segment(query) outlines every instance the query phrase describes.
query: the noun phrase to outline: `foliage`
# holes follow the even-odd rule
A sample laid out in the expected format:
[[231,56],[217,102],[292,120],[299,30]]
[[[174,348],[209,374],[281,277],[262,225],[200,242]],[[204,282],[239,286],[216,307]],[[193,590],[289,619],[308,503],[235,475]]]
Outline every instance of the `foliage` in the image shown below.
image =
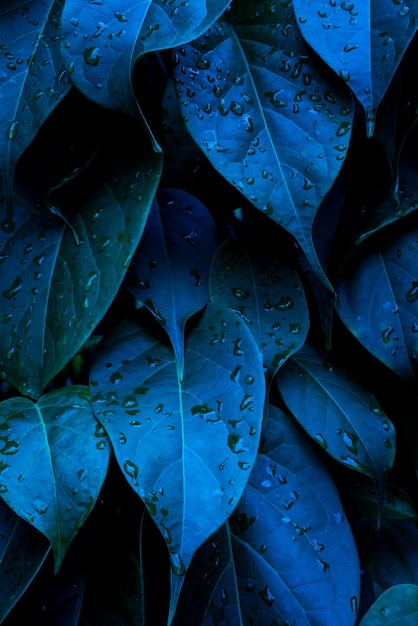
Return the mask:
[[404,0],[356,3],[336,0],[41,0],[4,0],[0,9],[0,168],[2,189],[0,227],[0,537],[0,622],[42,624],[257,624],[340,625],[406,623],[415,619],[418,582],[417,474],[418,470],[418,247],[416,159],[418,92],[413,76],[418,10]]

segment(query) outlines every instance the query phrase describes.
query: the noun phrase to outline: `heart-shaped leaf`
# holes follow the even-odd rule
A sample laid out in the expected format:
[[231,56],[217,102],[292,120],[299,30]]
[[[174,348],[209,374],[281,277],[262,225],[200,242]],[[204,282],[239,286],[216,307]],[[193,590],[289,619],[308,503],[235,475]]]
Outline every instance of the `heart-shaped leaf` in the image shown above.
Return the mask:
[[243,491],[256,458],[260,438],[265,392],[264,376],[260,354],[247,326],[232,312],[209,304],[197,325],[186,338],[183,382],[179,378],[174,353],[169,345],[153,333],[152,329],[130,322],[121,325],[99,348],[92,365],[90,382],[94,411],[109,435],[118,462],[135,491],[140,495],[164,537],[170,553],[172,570],[172,589],[171,616],[174,611],[184,575],[196,550],[231,514]]
[[184,191],[172,189],[163,189],[158,192],[158,200],[151,209],[144,232],[127,274],[127,286],[136,299],[147,307],[165,329],[173,346],[179,369],[180,378],[182,378],[184,359],[184,330],[187,319],[192,315],[202,309],[209,302],[208,279],[210,262],[218,246],[215,223],[205,206],[196,198]]
[[18,515],[34,526],[48,538],[54,552],[55,572],[59,569],[68,546],[92,510],[106,475],[110,454],[110,450],[105,433],[93,416],[88,396],[88,388],[82,385],[53,390],[42,396],[37,403],[22,397],[11,398],[0,403],[0,492],[3,499]]
[[380,502],[383,502],[384,485],[386,476],[393,464],[395,452],[395,428],[379,406],[373,394],[364,387],[348,369],[326,352],[305,345],[297,354],[292,356],[279,371],[276,379],[281,396],[289,409],[310,436],[335,459],[347,467],[371,477],[378,491]]
[[321,74],[310,50],[301,39],[289,3],[276,3],[274,11],[268,11],[265,4],[257,4],[255,23],[253,15],[253,3],[241,2],[231,9],[230,18],[234,26],[225,22],[216,24],[202,37],[178,50],[174,81],[185,122],[192,136],[215,168],[257,208],[278,223],[296,238],[321,280],[331,288],[316,254],[312,240],[312,224],[317,210],[341,168],[349,142],[353,117],[352,100],[347,90],[330,81],[321,67]]
[[134,65],[138,58],[147,52],[173,47],[198,36],[206,30],[214,20],[218,18],[229,4],[229,0],[194,0],[190,3],[179,0],[168,3],[164,0],[110,0],[103,2],[85,2],[85,0],[66,0],[62,17],[63,38],[62,43],[62,55],[73,82],[87,97],[105,107],[134,114],[138,113],[137,103],[132,89],[131,78]]
[[15,229],[4,237],[0,251],[0,298],[2,310],[0,321],[0,374],[22,393],[34,397],[39,396],[47,383],[51,380],[82,346],[106,311],[120,286],[143,230],[159,179],[161,159],[150,150],[140,158],[127,156],[121,158],[117,167],[107,153],[97,167],[83,183],[82,197],[77,184],[65,191],[66,212],[71,215],[71,229],[63,220],[35,215],[16,205],[15,210]]
[[418,222],[414,214],[410,221],[399,224],[398,228],[392,227],[390,240],[381,240],[361,247],[353,254],[344,267],[338,281],[338,298],[336,309],[339,316],[350,331],[370,353],[395,372],[410,386],[417,386],[418,328],[418,272],[417,268],[418,248]]
[[376,601],[368,611],[361,621],[359,626],[383,626],[408,625],[412,626],[418,622],[418,586],[410,584],[402,584],[393,586],[384,592]]
[[220,247],[213,261],[210,276],[210,290],[211,300],[223,307],[228,307],[240,315],[248,325],[263,356],[263,362],[269,383],[286,359],[303,345],[309,328],[309,312],[302,285],[296,270],[278,258],[277,250],[256,240],[246,250],[236,242],[229,240]]
[[2,174],[3,191],[8,205],[7,216],[3,223],[3,227],[10,232],[13,224],[13,214],[12,207],[14,171],[17,161],[34,137],[42,124],[68,91],[71,85],[63,65],[59,47],[62,4],[53,0],[30,0],[23,10],[21,4],[2,3],[0,10],[0,37],[1,43],[0,66],[0,94],[2,105],[2,114],[0,120],[0,170]]
[[418,8],[411,3],[406,4],[403,0],[365,0],[361,3],[349,1],[324,3],[307,0],[293,0],[293,6],[299,28],[304,38],[315,51],[350,87],[366,111],[367,131],[370,137],[373,133],[376,111],[388,87],[402,57],[417,29]]
[[6,617],[25,592],[36,576],[50,551],[50,547],[46,539],[42,541],[38,532],[30,525],[17,516],[4,502],[0,500],[0,531],[2,541],[0,555],[0,620],[2,624]]

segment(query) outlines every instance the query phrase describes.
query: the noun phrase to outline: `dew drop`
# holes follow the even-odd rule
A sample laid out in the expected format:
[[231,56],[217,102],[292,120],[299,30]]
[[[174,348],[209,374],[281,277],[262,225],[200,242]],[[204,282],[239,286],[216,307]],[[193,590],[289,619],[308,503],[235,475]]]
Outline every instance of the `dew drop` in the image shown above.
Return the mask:
[[10,287],[2,292],[2,294],[5,298],[10,300],[13,299],[22,288],[22,282],[20,278],[15,278]]
[[412,281],[412,286],[409,290],[406,295],[406,298],[408,302],[413,302],[417,300],[418,298],[418,281]]
[[186,573],[186,568],[184,564],[180,555],[180,554],[171,552],[173,553],[170,553],[170,558],[171,568],[174,573],[179,576],[184,576]]
[[16,137],[17,133],[17,126],[19,122],[16,120],[12,122],[11,122],[8,127],[6,132],[8,139],[12,140],[13,139]]
[[93,66],[97,66],[99,63],[101,55],[100,50],[98,47],[90,47],[85,49],[83,53],[83,57],[86,63]]
[[135,483],[138,475],[138,467],[136,464],[129,460],[125,460],[123,466],[123,468],[126,473]]
[[275,600],[275,598],[272,594],[270,590],[268,585],[266,585],[263,590],[259,592],[259,594],[264,603],[268,606],[272,606]]
[[243,115],[244,111],[244,107],[240,103],[236,101],[232,101],[230,105],[230,111],[239,116]]
[[340,70],[338,74],[339,74],[340,78],[345,82],[348,82],[351,78],[350,74],[348,70]]

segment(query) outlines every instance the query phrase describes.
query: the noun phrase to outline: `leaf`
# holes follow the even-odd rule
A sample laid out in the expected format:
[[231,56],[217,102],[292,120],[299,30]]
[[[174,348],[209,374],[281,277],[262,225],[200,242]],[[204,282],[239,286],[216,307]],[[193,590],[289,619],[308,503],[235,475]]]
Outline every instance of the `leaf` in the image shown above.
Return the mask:
[[197,548],[228,518],[242,493],[257,455],[264,404],[265,386],[260,354],[246,325],[231,311],[209,304],[202,317],[186,339],[183,382],[179,378],[173,350],[150,329],[129,321],[121,325],[99,348],[91,368],[90,383],[94,412],[108,433],[118,462],[136,493],[142,498],[165,540],[170,553],[172,572],[171,618],[175,608],[184,575]]
[[385,591],[376,601],[368,611],[361,621],[359,626],[395,626],[399,625],[406,626],[413,626],[418,621],[418,585],[404,584],[402,585],[396,585]]
[[184,330],[187,319],[203,308],[209,302],[208,279],[210,262],[218,246],[215,223],[205,206],[196,198],[184,191],[173,189],[161,189],[158,193],[158,202],[153,205],[142,237],[127,274],[127,284],[131,293],[138,301],[146,306],[165,329],[173,346],[179,369],[179,375],[182,379],[184,360]]
[[[410,497],[406,491],[394,485],[388,484],[385,487],[384,499],[381,511],[381,515],[382,519],[395,519],[399,520],[406,519],[414,519],[418,521],[418,514],[414,505]],[[355,483],[348,488],[345,494],[345,500],[357,515],[367,515],[371,517],[379,517],[379,499],[375,489],[368,485],[359,483]]]
[[211,300],[220,306],[229,308],[237,313],[247,324],[263,356],[263,363],[269,383],[285,360],[303,345],[309,328],[309,312],[302,285],[296,270],[280,258],[276,249],[263,240],[254,239],[252,245],[245,249],[238,243],[231,240],[225,242],[218,251],[212,263],[210,278],[210,290]]
[[39,539],[39,535],[36,530],[13,513],[4,502],[0,500],[0,527],[2,543],[0,566],[0,620],[2,624],[6,617],[25,592],[38,573],[50,550],[48,543]]
[[37,398],[45,386],[79,350],[109,307],[121,283],[142,233],[159,179],[161,159],[148,150],[141,158],[127,155],[121,157],[117,166],[107,152],[102,155],[103,159],[83,182],[83,195],[76,183],[62,191],[61,201],[70,215],[71,228],[53,216],[47,218],[32,214],[16,204],[15,229],[4,238],[0,253],[1,272],[0,277],[0,299],[2,310],[0,321],[0,375],[25,395]]
[[356,549],[349,525],[343,513],[337,490],[322,462],[291,418],[272,405],[263,432],[263,445],[247,487],[231,519],[230,525],[233,538],[233,551],[242,613],[247,619],[252,615],[260,624],[281,623],[293,623],[323,626],[355,624],[359,600],[359,566]]
[[240,2],[234,14],[234,7],[230,15],[233,25],[218,22],[202,37],[178,50],[173,78],[185,122],[190,133],[214,167],[258,209],[286,229],[298,242],[321,280],[332,290],[317,257],[312,240],[312,224],[317,210],[339,172],[344,160],[350,136],[353,117],[352,101],[346,90],[328,79],[312,58],[312,54],[301,39],[290,8],[285,8],[283,3],[275,5],[276,12],[269,13],[265,5],[257,5],[255,18],[251,14],[252,3]]
[[416,31],[417,8],[400,0],[368,0],[361,4],[348,1],[327,4],[305,0],[294,0],[293,5],[299,28],[305,40],[351,89],[366,111],[367,136],[373,135],[376,111],[393,77],[401,59]]
[[67,548],[93,508],[106,474],[110,452],[104,432],[94,419],[88,398],[88,389],[82,385],[53,390],[42,396],[37,403],[22,397],[10,398],[0,403],[0,439],[2,446],[0,450],[0,492],[3,499],[18,515],[34,526],[48,538],[54,552],[55,572],[59,569]]
[[418,293],[417,248],[418,226],[414,215],[413,219],[396,229],[392,226],[390,239],[376,240],[374,245],[362,246],[351,257],[344,266],[337,284],[338,292],[336,311],[345,325],[370,353],[401,377],[405,383],[414,387],[417,383],[417,364],[418,346],[416,337],[418,330]]
[[193,2],[178,0],[168,3],[164,0],[111,0],[85,3],[85,0],[66,0],[62,18],[63,39],[62,44],[62,55],[73,82],[82,93],[102,106],[136,115],[139,113],[131,81],[134,65],[138,58],[148,52],[169,48],[183,43],[203,33],[215,19],[219,17],[229,4],[229,0],[193,0]]
[[289,409],[310,436],[331,456],[343,465],[372,478],[382,502],[386,476],[393,464],[395,452],[395,427],[379,406],[373,394],[368,391],[345,366],[326,352],[306,345],[288,360],[278,373],[276,380],[281,396]]
[[13,228],[13,215],[12,206],[14,170],[19,158],[35,136],[40,127],[54,109],[67,93],[71,85],[63,65],[59,48],[60,32],[61,2],[32,0],[25,5],[24,11],[20,4],[3,3],[0,9],[0,39],[2,43],[0,51],[0,95],[2,103],[2,114],[0,122],[0,168],[4,193],[7,205],[6,219],[2,223],[2,229],[10,232]]

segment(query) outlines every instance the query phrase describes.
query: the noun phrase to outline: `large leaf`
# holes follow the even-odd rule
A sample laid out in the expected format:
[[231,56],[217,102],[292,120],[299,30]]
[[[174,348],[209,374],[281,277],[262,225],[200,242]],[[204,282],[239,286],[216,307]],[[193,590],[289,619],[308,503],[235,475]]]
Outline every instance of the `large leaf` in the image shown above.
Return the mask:
[[30,0],[23,11],[20,4],[11,7],[10,2],[1,4],[0,13],[0,38],[1,42],[0,65],[0,94],[2,105],[2,113],[0,121],[0,168],[4,193],[7,205],[7,217],[2,223],[3,230],[10,231],[13,227],[13,214],[12,207],[14,171],[17,161],[34,137],[42,124],[68,91],[71,84],[64,68],[59,49],[60,31],[61,3],[53,0]]
[[94,411],[109,435],[119,464],[133,488],[144,501],[165,539],[170,553],[172,569],[172,613],[175,607],[182,579],[196,550],[231,514],[241,495],[255,461],[260,438],[265,392],[265,385],[260,353],[246,325],[231,311],[209,304],[198,324],[186,339],[183,382],[179,377],[174,354],[170,346],[151,330],[131,321],[121,325],[99,349],[92,365],[90,381]]
[[135,114],[139,112],[132,88],[131,79],[133,68],[138,57],[148,52],[172,47],[195,38],[206,30],[221,14],[229,4],[229,0],[195,0],[188,2],[177,0],[168,3],[164,0],[110,0],[103,2],[87,2],[83,0],[66,0],[62,18],[63,39],[62,44],[62,55],[73,82],[86,96],[105,107]]
[[304,38],[313,48],[352,90],[365,109],[368,135],[372,136],[377,108],[385,93],[404,53],[417,29],[418,8],[411,3],[406,4],[405,0],[365,0],[361,3],[348,1],[327,3],[320,0],[293,0],[293,6],[298,24]]
[[212,301],[237,312],[248,325],[263,355],[263,362],[268,380],[271,381],[274,375],[287,358],[302,346],[306,338],[309,327],[309,313],[302,285],[299,279],[296,269],[291,267],[278,256],[277,250],[269,246],[263,246],[255,239],[254,244],[245,249],[236,242],[229,240],[224,243],[218,251],[212,263],[210,278],[210,293]]
[[408,385],[416,386],[417,382],[418,345],[417,341],[418,323],[418,283],[417,254],[418,223],[415,216],[391,230],[391,239],[375,240],[375,244],[363,246],[351,257],[343,269],[338,282],[338,299],[335,309],[346,326],[368,351],[401,377]]
[[184,191],[173,189],[161,189],[158,194],[158,202],[153,205],[141,240],[128,271],[127,280],[128,288],[138,301],[146,306],[165,329],[170,338],[178,363],[180,379],[182,377],[184,358],[184,330],[187,319],[206,305],[209,301],[208,284],[209,265],[218,246],[215,222],[206,208],[199,200]]
[[333,83],[312,58],[312,53],[301,39],[291,10],[286,3],[275,3],[275,11],[269,11],[265,3],[256,5],[257,16],[252,15],[251,3],[242,2],[230,11],[233,24],[217,23],[203,37],[178,50],[174,79],[185,122],[191,134],[215,168],[257,208],[278,223],[294,236],[323,282],[330,287],[316,254],[312,240],[311,230],[316,211],[340,170],[345,157],[350,136],[353,116],[352,102],[347,90]]
[[416,626],[418,619],[418,586],[410,584],[394,585],[381,595],[372,606],[360,622],[360,626]]
[[0,320],[0,374],[22,393],[34,397],[39,396],[45,386],[81,347],[110,305],[121,283],[142,233],[159,178],[161,159],[149,151],[140,158],[125,155],[116,166],[111,155],[106,154],[90,177],[84,180],[82,197],[78,185],[65,192],[66,209],[71,215],[71,228],[57,218],[37,216],[16,205],[15,216],[16,229],[4,237],[0,251],[0,298],[2,313]]
[[55,571],[59,569],[68,546],[92,510],[106,475],[110,454],[110,450],[105,433],[93,416],[88,396],[88,387],[74,386],[54,390],[42,396],[37,403],[25,398],[11,398],[0,403],[0,439],[2,446],[0,450],[0,492],[3,499],[18,515],[41,531],[48,539],[53,549],[55,562]]
[[310,436],[335,459],[347,467],[371,477],[379,493],[380,502],[383,502],[384,485],[387,474],[394,462],[395,450],[395,428],[379,406],[373,394],[359,382],[351,371],[329,354],[306,345],[286,362],[277,375],[277,385],[284,401],[289,409]]

